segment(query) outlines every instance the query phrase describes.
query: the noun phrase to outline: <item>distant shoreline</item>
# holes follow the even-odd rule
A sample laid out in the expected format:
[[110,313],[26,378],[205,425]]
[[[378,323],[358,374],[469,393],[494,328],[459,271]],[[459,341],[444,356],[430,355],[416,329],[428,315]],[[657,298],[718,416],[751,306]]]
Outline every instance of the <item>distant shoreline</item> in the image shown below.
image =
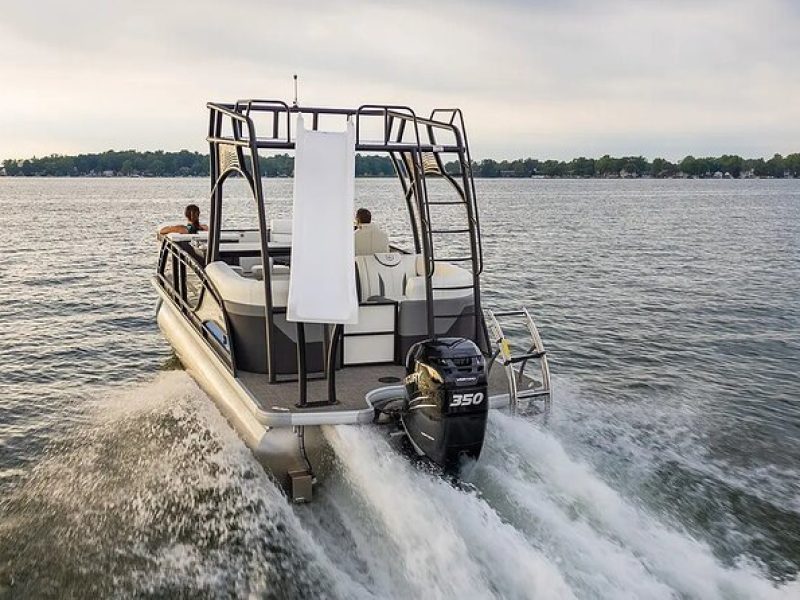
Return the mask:
[[[693,180],[726,181],[785,180],[800,180],[800,176],[796,177],[792,176],[781,177],[767,176],[727,177],[708,177],[686,176],[657,177],[648,175],[636,177],[598,177],[553,176],[515,177],[485,177],[476,175],[472,178],[477,181],[494,180],[500,181],[517,180],[546,181],[594,181],[601,180],[605,181],[666,180]],[[174,180],[207,180],[209,175],[150,175],[146,176],[128,175],[115,175],[111,176],[97,175],[23,175],[5,176],[0,173],[0,180],[7,179],[77,179],[104,180],[140,179],[151,180],[167,179]],[[394,179],[396,175],[357,175],[356,179],[381,179],[390,180]],[[276,179],[291,180],[294,176],[282,176],[272,177],[264,175],[262,179]]]
[[[643,178],[666,179],[698,179],[800,178],[800,152],[784,156],[776,154],[771,158],[745,158],[735,155],[696,158],[690,155],[675,163],[658,157],[651,161],[641,156],[612,157],[607,154],[597,159],[581,157],[568,161],[542,160],[530,158],[498,161],[490,158],[472,162],[472,171],[474,178],[541,179],[632,179]],[[0,176],[121,177],[209,177],[209,155],[184,150],[177,152],[151,151],[110,151],[101,153],[76,155],[72,156],[54,155],[39,158],[4,160],[0,166]],[[395,175],[393,161],[387,156],[365,155],[357,154],[355,167],[357,177],[391,177]],[[258,163],[263,176],[273,178],[291,177],[293,173],[293,157],[287,154],[260,157]],[[457,162],[448,162],[443,166],[449,174],[458,175],[460,166]]]

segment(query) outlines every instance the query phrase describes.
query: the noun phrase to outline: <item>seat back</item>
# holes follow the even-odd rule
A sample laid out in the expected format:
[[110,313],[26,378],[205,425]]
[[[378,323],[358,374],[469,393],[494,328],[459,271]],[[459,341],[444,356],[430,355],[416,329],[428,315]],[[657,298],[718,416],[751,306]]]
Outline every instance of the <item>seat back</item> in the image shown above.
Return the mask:
[[[448,263],[437,263],[435,267],[432,282],[434,300],[471,297],[473,293],[472,289],[473,279],[472,273],[458,266]],[[420,275],[409,279],[405,288],[405,297],[410,300],[424,300],[426,296],[426,279],[424,275],[424,264],[421,257],[417,260],[417,271]]]
[[399,301],[403,298],[408,280],[416,276],[416,256],[403,254],[395,252],[387,252],[356,256],[356,262],[360,301],[365,301],[370,298],[381,297]]
[[270,237],[268,241],[285,244],[291,244],[292,238],[292,219],[272,219],[270,222]]
[[389,253],[389,242],[387,234],[375,224],[371,223],[362,225],[354,232],[355,252],[356,255],[369,255],[377,253]]

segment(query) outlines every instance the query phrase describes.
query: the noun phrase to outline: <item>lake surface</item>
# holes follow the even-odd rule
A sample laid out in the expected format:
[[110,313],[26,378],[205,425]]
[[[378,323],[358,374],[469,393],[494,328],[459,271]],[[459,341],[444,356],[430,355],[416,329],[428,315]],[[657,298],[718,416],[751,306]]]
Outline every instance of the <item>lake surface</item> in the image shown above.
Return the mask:
[[[176,364],[154,321],[155,294],[149,283],[156,261],[155,226],[180,217],[184,204],[196,201],[207,216],[208,182],[189,179],[0,179],[0,599],[36,597],[215,597],[800,598],[800,181],[598,181],[486,180],[477,182],[485,252],[484,305],[533,309],[550,355],[555,389],[552,413],[547,424],[492,414],[483,457],[466,482],[458,487],[418,469],[392,450],[379,431],[344,426],[329,432],[339,476],[325,481],[313,505],[290,505],[208,399]],[[358,180],[358,203],[369,206],[398,242],[404,240],[405,217],[396,181]],[[291,180],[267,181],[276,217],[290,210]],[[251,223],[252,205],[234,183],[231,224]]]

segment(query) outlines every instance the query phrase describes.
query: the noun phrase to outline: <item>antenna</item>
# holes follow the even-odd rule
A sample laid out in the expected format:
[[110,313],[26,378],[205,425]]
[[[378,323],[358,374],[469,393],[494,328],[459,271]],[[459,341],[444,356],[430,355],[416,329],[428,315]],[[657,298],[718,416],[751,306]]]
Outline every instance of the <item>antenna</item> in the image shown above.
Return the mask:
[[293,106],[296,107],[298,106],[298,75],[294,73],[293,77],[294,83],[294,97]]

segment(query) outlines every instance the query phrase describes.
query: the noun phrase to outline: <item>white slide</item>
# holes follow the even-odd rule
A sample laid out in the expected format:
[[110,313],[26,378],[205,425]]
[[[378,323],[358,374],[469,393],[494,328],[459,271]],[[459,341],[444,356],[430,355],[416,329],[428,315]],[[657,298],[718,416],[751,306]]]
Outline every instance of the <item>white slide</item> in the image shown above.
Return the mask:
[[300,322],[356,324],[358,320],[358,300],[356,291],[353,222],[355,173],[355,134],[353,122],[349,120],[346,132],[328,132],[305,130],[302,115],[297,118],[292,229],[292,248],[287,320]]

